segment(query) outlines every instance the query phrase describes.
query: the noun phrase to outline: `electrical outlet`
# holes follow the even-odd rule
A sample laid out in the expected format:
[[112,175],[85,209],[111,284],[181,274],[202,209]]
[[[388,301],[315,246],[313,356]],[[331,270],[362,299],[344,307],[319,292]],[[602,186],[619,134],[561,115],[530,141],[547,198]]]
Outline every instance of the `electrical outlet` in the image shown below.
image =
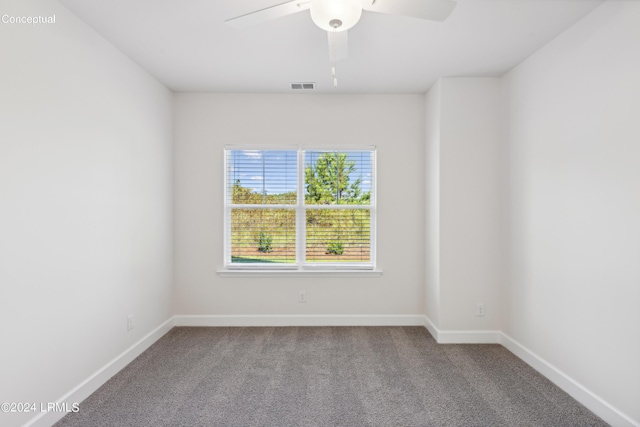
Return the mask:
[[302,290],[300,291],[299,292],[299,302],[302,303],[306,303],[307,299],[306,298],[306,291]]
[[477,303],[476,308],[476,316],[484,316],[485,314],[485,307],[483,303]]
[[134,322],[133,324],[134,319],[134,315],[129,315],[127,318],[127,331],[131,331],[134,327]]

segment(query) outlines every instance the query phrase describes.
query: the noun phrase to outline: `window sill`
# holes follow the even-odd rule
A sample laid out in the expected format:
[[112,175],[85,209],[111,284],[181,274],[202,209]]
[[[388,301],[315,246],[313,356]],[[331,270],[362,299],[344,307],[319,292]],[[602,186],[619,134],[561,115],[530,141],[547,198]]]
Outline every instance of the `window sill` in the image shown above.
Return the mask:
[[277,278],[290,277],[378,277],[382,276],[382,270],[257,270],[221,269],[217,271],[218,276],[223,277],[245,278],[248,277],[273,277]]

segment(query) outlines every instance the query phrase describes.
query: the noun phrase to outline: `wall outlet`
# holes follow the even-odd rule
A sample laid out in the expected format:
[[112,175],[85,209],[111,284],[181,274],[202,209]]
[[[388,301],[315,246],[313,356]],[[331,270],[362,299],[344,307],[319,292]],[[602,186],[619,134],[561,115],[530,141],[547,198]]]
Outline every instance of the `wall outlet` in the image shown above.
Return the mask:
[[127,318],[127,331],[131,331],[134,327],[134,322],[133,324],[134,319],[134,315],[129,315]]
[[485,307],[483,303],[477,303],[476,308],[476,316],[484,316],[485,314]]
[[299,292],[299,302],[301,303],[305,303],[307,302],[306,295],[306,291],[302,290],[300,291]]

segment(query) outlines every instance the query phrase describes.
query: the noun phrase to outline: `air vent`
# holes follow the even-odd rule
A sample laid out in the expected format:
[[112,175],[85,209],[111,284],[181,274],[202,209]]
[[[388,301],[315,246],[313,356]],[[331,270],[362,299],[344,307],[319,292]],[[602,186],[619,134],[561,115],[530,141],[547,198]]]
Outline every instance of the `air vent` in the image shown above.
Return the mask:
[[311,90],[315,89],[315,83],[291,83],[290,85],[292,90]]

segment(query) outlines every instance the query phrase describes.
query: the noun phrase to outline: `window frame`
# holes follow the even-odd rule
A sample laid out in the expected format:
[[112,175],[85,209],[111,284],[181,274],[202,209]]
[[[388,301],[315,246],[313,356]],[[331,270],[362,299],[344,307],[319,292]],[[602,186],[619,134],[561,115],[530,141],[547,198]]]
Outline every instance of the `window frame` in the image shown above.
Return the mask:
[[[224,269],[217,271],[222,275],[237,273],[246,277],[261,273],[289,275],[293,273],[311,274],[364,275],[379,275],[376,262],[377,256],[376,244],[377,216],[377,151],[375,146],[324,147],[304,146],[271,146],[225,145],[224,154],[223,206],[224,212],[223,261]],[[297,172],[296,204],[230,204],[229,191],[229,169],[230,152],[243,150],[263,151],[295,151],[297,155],[296,174]],[[233,263],[231,249],[231,213],[233,208],[248,209],[287,209],[295,212],[296,250],[294,263]],[[371,168],[370,199],[367,205],[351,204],[321,205],[305,204],[305,156],[307,152],[335,152],[344,153],[369,151]],[[308,210],[332,210],[346,210],[364,209],[369,211],[369,262],[307,262],[306,257],[306,215]]]

